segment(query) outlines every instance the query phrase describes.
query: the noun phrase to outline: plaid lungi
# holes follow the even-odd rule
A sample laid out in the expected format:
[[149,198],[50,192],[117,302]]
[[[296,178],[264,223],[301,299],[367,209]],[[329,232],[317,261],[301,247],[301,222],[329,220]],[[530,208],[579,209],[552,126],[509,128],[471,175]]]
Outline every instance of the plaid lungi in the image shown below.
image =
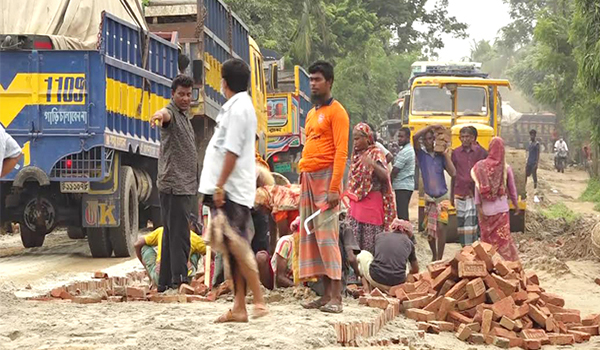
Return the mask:
[[459,241],[463,247],[469,245],[471,245],[478,240],[479,233],[476,207],[475,202],[473,197],[464,197],[462,198],[456,197],[455,202],[457,213],[457,232],[459,236]]
[[339,247],[339,229],[338,208],[330,208],[313,219],[309,224],[310,234],[306,232],[304,225],[305,220],[320,208],[326,204],[329,187],[333,172],[331,168],[309,173],[305,172],[300,175],[301,193],[299,209],[300,213],[300,233],[299,256],[298,262],[299,266],[299,279],[304,280],[324,275],[333,280],[341,280],[342,268],[341,253]]
[[448,211],[451,205],[446,193],[440,197],[436,198],[425,195],[425,218],[423,225],[427,234],[429,240],[434,240],[438,238],[437,229],[438,223],[444,224],[448,224],[448,218],[449,214]]

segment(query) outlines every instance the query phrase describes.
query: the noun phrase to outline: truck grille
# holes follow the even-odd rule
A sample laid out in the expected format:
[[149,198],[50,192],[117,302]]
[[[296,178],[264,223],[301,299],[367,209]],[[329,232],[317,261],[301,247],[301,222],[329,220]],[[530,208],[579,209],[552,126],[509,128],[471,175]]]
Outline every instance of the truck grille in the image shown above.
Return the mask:
[[72,154],[64,157],[57,162],[51,171],[50,176],[52,179],[67,180],[81,180],[85,179],[87,181],[104,179],[104,173],[108,172],[111,168],[114,155],[114,150],[106,149],[103,147],[97,147],[76,154]]

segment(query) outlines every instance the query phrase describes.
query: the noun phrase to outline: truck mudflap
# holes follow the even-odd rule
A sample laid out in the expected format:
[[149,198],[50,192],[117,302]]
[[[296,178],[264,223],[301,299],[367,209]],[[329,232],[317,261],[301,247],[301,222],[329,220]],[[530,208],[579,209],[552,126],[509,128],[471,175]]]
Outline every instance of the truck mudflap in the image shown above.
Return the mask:
[[84,195],[82,199],[82,210],[83,226],[87,228],[112,227],[120,227],[120,216],[118,215],[120,211],[120,198],[115,195]]

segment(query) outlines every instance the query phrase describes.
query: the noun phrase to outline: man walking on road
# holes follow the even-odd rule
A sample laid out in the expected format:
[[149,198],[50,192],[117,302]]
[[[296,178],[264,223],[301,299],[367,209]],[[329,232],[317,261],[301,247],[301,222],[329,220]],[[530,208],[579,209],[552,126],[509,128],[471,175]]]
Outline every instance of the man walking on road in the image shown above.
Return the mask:
[[532,176],[534,183],[534,189],[537,189],[538,180],[537,177],[537,172],[540,155],[540,145],[536,138],[537,132],[534,128],[529,132],[531,140],[528,146],[527,151],[526,176],[527,177]]
[[251,208],[255,205],[256,181],[255,138],[257,126],[256,113],[250,96],[247,91],[250,78],[250,70],[247,64],[239,59],[229,59],[222,66],[221,92],[227,100],[217,118],[217,127],[208,145],[204,161],[199,190],[205,196],[203,201],[211,210],[211,221],[209,232],[210,243],[223,255],[227,277],[233,278],[234,300],[233,308],[218,318],[215,322],[247,322],[246,297],[247,288],[252,290],[254,307],[253,314],[255,318],[263,316],[268,313],[261,291],[257,265],[250,243]]
[[456,172],[450,154],[450,148],[448,144],[443,153],[434,152],[434,140],[435,142],[434,130],[443,129],[444,127],[440,125],[431,125],[421,130],[414,135],[413,140],[413,145],[423,180],[425,196],[425,226],[427,233],[433,261],[441,260],[445,249],[448,219],[448,210],[451,204],[449,200],[447,185],[444,174],[444,170],[448,173],[450,177],[454,177]]
[[462,145],[452,152],[452,161],[456,170],[456,175],[452,180],[452,204],[456,207],[457,213],[457,230],[459,237],[459,241],[463,247],[474,243],[478,238],[477,210],[474,200],[474,196],[475,184],[471,176],[471,170],[477,162],[486,158],[488,153],[477,143],[477,130],[472,126],[465,126],[460,131],[460,138]]
[[409,206],[411,198],[415,188],[415,181],[414,177],[415,169],[415,153],[413,148],[410,144],[410,139],[411,133],[409,128],[404,127],[398,131],[398,138],[399,150],[394,159],[393,168],[391,173],[392,185],[395,192],[397,212],[398,219],[409,221]]
[[[341,282],[342,274],[342,260],[339,245],[338,207],[341,193],[342,180],[347,159],[349,128],[349,117],[342,105],[332,97],[331,91],[334,79],[334,70],[330,63],[318,60],[309,67],[311,91],[311,99],[315,107],[309,111],[306,120],[306,141],[299,166],[300,170],[301,198],[299,207],[301,222],[299,253],[299,276],[301,281],[322,276],[325,289],[323,297],[302,306],[309,309],[319,309],[324,312],[337,313],[342,312]],[[323,211],[310,221],[310,232],[306,232],[304,222],[319,210]]]
[[198,186],[198,160],[194,133],[188,112],[191,100],[193,82],[191,78],[180,74],[172,82],[172,98],[170,103],[164,108],[156,112],[151,119],[152,126],[159,126],[161,135],[160,155],[158,163],[158,173],[157,180],[164,228],[161,251],[162,251],[161,264],[158,282],[158,292],[171,288],[177,289],[181,283],[189,283],[187,262],[190,254],[189,217]]

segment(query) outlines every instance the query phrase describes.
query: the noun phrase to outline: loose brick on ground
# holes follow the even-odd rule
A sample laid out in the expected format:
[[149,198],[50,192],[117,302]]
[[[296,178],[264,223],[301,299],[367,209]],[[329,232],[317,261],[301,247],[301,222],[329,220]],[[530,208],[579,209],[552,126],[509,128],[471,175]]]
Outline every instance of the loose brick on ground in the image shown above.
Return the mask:
[[445,296],[445,294],[457,283],[451,280],[446,280],[448,281],[445,281],[441,289],[440,290],[437,295],[440,296]]
[[505,316],[503,316],[500,321],[500,325],[510,331],[513,331],[515,327],[515,321],[511,320],[509,317]]
[[465,341],[471,336],[472,332],[470,328],[465,324],[461,324],[458,329],[456,335],[457,338],[463,341]]
[[438,327],[441,331],[446,332],[450,332],[454,331],[454,324],[450,322],[440,321],[430,321],[429,323]]
[[422,308],[429,304],[433,299],[435,297],[432,295],[425,295],[427,296],[420,297],[412,300],[408,300],[403,302],[403,305],[405,309],[418,308]]
[[480,296],[473,299],[469,299],[462,301],[458,302],[457,306],[460,311],[464,311],[465,310],[474,308],[478,305],[485,303],[486,299],[486,295],[482,294]]
[[488,274],[487,276],[483,277],[484,282],[486,286],[488,289],[493,288],[498,289],[499,291],[499,287],[496,281],[492,276]]
[[570,327],[569,330],[573,330],[582,332],[590,334],[591,336],[595,336],[599,335],[599,327],[597,326],[577,326],[575,327]]
[[549,332],[559,332],[558,326],[555,320],[554,316],[548,316],[546,320],[546,331]]
[[179,289],[179,293],[181,294],[194,295],[195,293],[195,291],[193,287],[187,284],[184,283],[180,285]]
[[100,271],[96,271],[94,274],[93,278],[100,279],[108,279],[108,274],[104,272]]
[[511,297],[507,297],[495,303],[494,302],[492,309],[494,313],[494,317],[497,319],[501,318],[503,316],[513,317],[514,310],[516,306],[513,299]]
[[112,303],[116,303],[123,302],[123,297],[121,296],[109,296],[108,298],[107,296],[107,301]]
[[425,306],[424,310],[429,311],[436,313],[438,312],[441,305],[443,301],[444,297],[443,296],[439,296],[436,298],[427,305]]
[[506,265],[505,261],[502,260],[497,262],[494,267],[500,276],[505,276],[509,274],[509,273],[513,271],[507,266]]
[[500,337],[494,337],[493,344],[493,345],[503,349],[509,349],[510,347],[510,340],[506,338]]
[[445,282],[451,278],[453,274],[451,266],[447,266],[439,275],[435,277],[432,284],[432,288],[435,290],[440,290]]
[[435,314],[432,312],[427,311],[414,308],[410,309],[407,309],[405,312],[407,318],[417,321],[427,322],[436,320],[435,319]]
[[526,271],[526,276],[527,282],[528,284],[532,284],[539,285],[539,280],[537,274],[533,271]]
[[548,340],[548,336],[546,332],[544,330],[540,329],[526,329],[521,332],[522,337],[525,339],[530,339],[539,340],[543,342]]
[[478,297],[485,293],[486,289],[485,285],[482,279],[481,278],[477,278],[467,283],[466,288],[466,289],[469,299],[473,299]]
[[513,294],[516,290],[518,283],[518,281],[506,279],[502,277],[495,274],[491,274],[500,289],[504,294],[508,296]]
[[506,297],[502,291],[498,289],[494,288],[489,288],[486,293],[487,293],[487,296],[491,303],[495,303],[505,298]]
[[463,315],[456,311],[450,311],[447,316],[449,321],[456,323],[463,324],[468,324],[473,323],[473,319],[467,317]]
[[147,292],[145,288],[137,287],[126,287],[126,293],[127,297],[137,298],[141,298],[145,297]]
[[468,342],[475,345],[481,345],[485,343],[485,337],[483,334],[479,333],[474,333],[469,337]]
[[460,297],[464,294],[466,294],[466,286],[469,281],[468,279],[462,279],[462,280],[456,283],[445,295],[445,297],[449,297],[458,300],[459,296]]
[[441,321],[445,321],[447,316],[450,311],[453,311],[456,304],[456,300],[448,297],[444,297],[446,298],[443,298],[442,302],[436,316],[437,320]]
[[475,242],[472,246],[474,250],[475,254],[479,260],[483,261],[486,265],[486,269],[490,272],[493,268],[493,265],[491,257],[488,254],[485,249],[481,244],[479,241]]
[[522,347],[527,350],[537,350],[541,349],[542,345],[540,340],[534,339],[524,339],[523,342],[524,346]]
[[547,317],[540,309],[533,305],[530,305],[528,314],[534,322],[540,326],[545,329],[546,327],[546,321]]
[[555,320],[558,321],[564,322],[565,324],[568,323],[583,323],[581,319],[580,315],[571,313],[554,313],[553,315]]
[[429,272],[431,277],[434,279],[445,270],[449,265],[449,261],[436,261],[431,263],[427,266],[428,272]]
[[540,294],[541,299],[548,304],[550,304],[561,307],[564,307],[565,303],[564,299],[556,294],[545,292]]
[[585,342],[590,340],[591,336],[589,333],[582,332],[574,330],[568,330],[567,332],[568,334],[572,334],[574,336],[575,342],[580,343]]
[[493,316],[493,311],[491,310],[485,310],[483,311],[482,322],[482,333],[485,335],[489,334],[491,327]]
[[369,307],[378,308],[384,310],[386,309],[389,304],[389,302],[386,298],[380,297],[370,297],[368,298],[367,299],[367,304]]
[[459,278],[483,277],[484,277],[488,274],[485,262],[481,261],[460,261],[458,265],[458,272]]
[[592,314],[584,317],[581,321],[584,326],[596,326],[600,325],[600,314]]
[[74,303],[81,304],[85,304],[100,303],[102,300],[102,298],[97,296],[77,296],[72,299],[73,304]]
[[552,333],[554,334],[548,334],[549,339],[551,344],[554,345],[570,345],[574,344],[575,340],[574,339],[574,335],[570,334],[556,334]]

